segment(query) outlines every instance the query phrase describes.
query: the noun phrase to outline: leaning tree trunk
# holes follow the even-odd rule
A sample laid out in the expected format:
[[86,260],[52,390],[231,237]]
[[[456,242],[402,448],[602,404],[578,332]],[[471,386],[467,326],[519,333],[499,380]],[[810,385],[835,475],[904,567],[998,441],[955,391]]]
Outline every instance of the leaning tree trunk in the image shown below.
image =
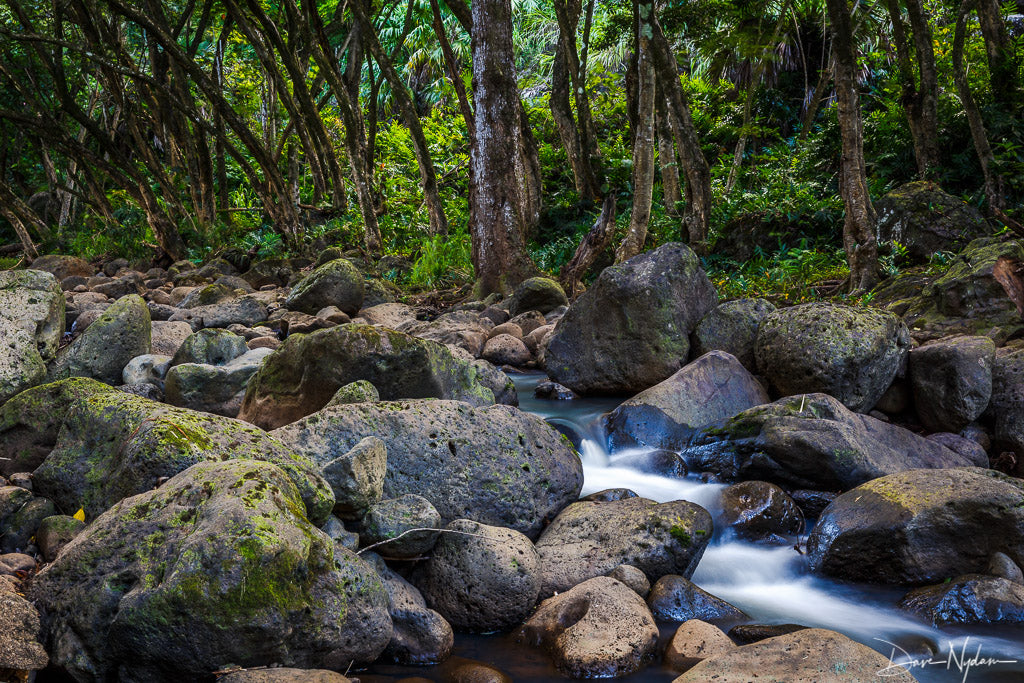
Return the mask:
[[526,252],[523,237],[525,228],[521,192],[520,164],[510,161],[510,154],[516,154],[521,147],[520,105],[513,61],[512,25],[510,0],[475,0],[472,4],[472,30],[471,41],[476,132],[470,154],[470,172],[474,191],[470,199],[470,224],[473,263],[477,277],[476,293],[481,296],[494,292],[508,292],[516,284],[531,275],[535,269]]
[[827,7],[834,38],[836,100],[842,140],[842,154],[840,176],[840,191],[845,207],[845,215],[843,239],[850,270],[850,291],[866,291],[878,282],[878,259],[875,233],[876,215],[868,192],[856,77],[856,55],[853,41],[850,11],[847,0],[827,0]]

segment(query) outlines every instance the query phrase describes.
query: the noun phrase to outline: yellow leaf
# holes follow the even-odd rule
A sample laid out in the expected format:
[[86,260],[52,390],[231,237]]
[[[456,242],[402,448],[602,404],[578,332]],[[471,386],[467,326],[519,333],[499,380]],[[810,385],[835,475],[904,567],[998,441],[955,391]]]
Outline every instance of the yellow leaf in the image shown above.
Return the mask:
[[85,516],[84,509],[79,509],[73,516],[74,519],[84,522],[85,520]]

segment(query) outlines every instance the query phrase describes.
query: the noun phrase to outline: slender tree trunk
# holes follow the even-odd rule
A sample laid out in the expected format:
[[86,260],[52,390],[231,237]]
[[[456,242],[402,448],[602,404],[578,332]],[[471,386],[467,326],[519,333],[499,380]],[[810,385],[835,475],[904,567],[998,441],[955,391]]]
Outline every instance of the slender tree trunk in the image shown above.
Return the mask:
[[[906,113],[915,151],[919,178],[928,178],[937,163],[937,125],[934,60],[931,43],[931,34],[922,8],[918,5],[912,30],[920,75],[920,87],[916,80],[907,37],[898,0],[886,0],[894,35],[902,96],[901,102]],[[905,0],[909,11],[915,0]],[[932,93],[927,93],[926,86],[932,89]]]
[[923,177],[930,177],[939,164],[938,139],[938,84],[932,32],[922,0],[905,0],[917,58],[920,83],[918,89],[919,126],[921,130],[923,163],[919,160],[918,165],[922,170]]
[[656,104],[655,119],[657,132],[659,168],[661,174],[663,197],[666,213],[671,216],[679,216],[679,205],[682,200],[678,161],[674,144],[674,138],[666,107],[666,102],[662,93],[658,92],[656,96]]
[[818,80],[804,114],[801,119],[801,129],[798,138],[798,142],[805,140],[810,133],[816,116],[824,97],[832,71],[831,64],[831,57],[828,56],[825,63],[820,70]]
[[1021,88],[1019,70],[1021,57],[1015,53],[1013,42],[1009,38],[999,0],[975,0],[981,31],[985,42],[989,68],[991,86],[995,100],[1008,112],[1015,112],[1021,101]]
[[510,0],[474,0],[472,7],[473,90],[475,94],[476,134],[470,156],[470,172],[475,189],[471,198],[470,223],[473,262],[477,277],[476,295],[484,296],[492,292],[506,292],[536,271],[526,252],[523,240],[525,222],[522,213],[521,183],[517,164],[509,162],[509,151],[521,148],[521,112],[513,60],[512,24]]
[[[584,146],[586,136],[584,118],[590,112],[585,93],[579,94],[576,89],[584,87],[579,70],[579,60],[576,54],[575,34],[582,9],[579,0],[555,0],[554,5],[559,25],[559,38],[555,53],[552,75],[551,93],[549,105],[572,170],[576,189],[581,198],[592,201],[597,198],[597,183],[589,152]],[[577,104],[586,106],[585,110],[578,109],[580,120],[579,128],[572,111],[572,97],[575,93]]]
[[520,112],[519,123],[520,127],[518,165],[517,173],[520,179],[520,193],[524,226],[524,239],[534,234],[539,223],[542,209],[543,197],[542,174],[540,165],[538,145],[533,135],[526,108],[519,97],[516,89]]
[[560,281],[566,293],[573,300],[580,292],[581,288],[580,282],[585,274],[599,257],[610,245],[614,236],[616,225],[616,200],[615,193],[608,193],[604,199],[601,212],[593,227],[583,239],[571,259],[563,267],[560,273]]
[[472,139],[475,130],[474,115],[465,88],[460,69],[447,34],[437,0],[430,0],[433,17],[433,28],[439,41],[450,81],[455,89],[461,113],[465,121],[470,139]]
[[647,233],[651,210],[654,174],[655,80],[654,69],[650,54],[651,16],[653,5],[644,5],[634,1],[635,36],[637,48],[637,102],[636,127],[633,137],[632,167],[633,205],[630,221],[626,234],[616,252],[616,263],[624,262],[642,252]]
[[836,62],[835,73],[836,97],[842,142],[842,155],[840,177],[840,192],[845,206],[844,243],[850,270],[850,291],[867,291],[878,282],[878,260],[875,233],[876,215],[868,192],[863,147],[863,138],[856,78],[857,63],[848,0],[826,0],[833,36],[833,48]]

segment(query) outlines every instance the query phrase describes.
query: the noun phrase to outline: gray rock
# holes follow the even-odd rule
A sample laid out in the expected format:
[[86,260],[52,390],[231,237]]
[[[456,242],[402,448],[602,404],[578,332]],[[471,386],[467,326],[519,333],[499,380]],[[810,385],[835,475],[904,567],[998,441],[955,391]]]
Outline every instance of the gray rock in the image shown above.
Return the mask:
[[522,340],[508,334],[499,334],[486,342],[481,352],[481,357],[486,360],[497,365],[509,365],[519,367],[526,365],[532,359],[532,355],[525,345]]
[[233,333],[225,329],[212,328],[199,330],[187,337],[173,357],[172,366],[187,363],[214,365],[224,365],[247,352],[248,348],[244,337]]
[[901,609],[917,614],[937,626],[991,624],[1024,624],[1024,585],[1001,578],[972,574],[955,578],[948,582],[916,589],[907,594],[898,604]]
[[14,672],[15,680],[19,680],[17,672],[26,672],[44,669],[49,661],[48,655],[39,640],[41,630],[39,614],[35,606],[16,593],[0,590],[0,632],[3,636],[0,640],[0,669]]
[[547,325],[546,319],[539,311],[529,311],[519,314],[507,321],[520,329],[523,335],[527,335],[531,334],[541,327]]
[[997,350],[993,367],[992,382],[992,393],[986,413],[986,417],[992,424],[991,438],[993,455],[998,454],[1003,451],[1010,451],[1016,453],[1016,466],[1013,470],[1014,475],[1024,474],[1024,412],[1024,348],[1005,347]]
[[721,350],[733,355],[751,373],[757,373],[755,350],[757,333],[761,322],[777,308],[765,299],[754,298],[733,300],[720,304],[708,313],[698,324],[691,337],[691,356],[696,358],[712,350]]
[[52,502],[44,498],[33,497],[5,519],[0,522],[0,553],[23,552],[29,552],[30,541],[36,534],[38,528],[43,519],[57,513]]
[[1018,584],[1024,584],[1024,574],[1019,565],[1003,552],[994,552],[990,560],[987,573],[993,576],[1003,578]]
[[85,523],[73,517],[65,515],[53,515],[42,519],[35,533],[36,541],[45,562],[53,562],[61,550],[77,536],[85,528]]
[[315,524],[324,522],[334,504],[333,493],[316,466],[261,430],[236,420],[164,405],[116,391],[89,395],[74,401],[67,413],[54,448],[35,472],[34,481],[39,493],[54,501],[61,510],[72,511],[84,508],[87,518],[92,519],[121,499],[152,489],[165,477],[170,477],[198,462],[209,460],[245,459],[269,461],[278,465],[288,474],[301,493],[309,517]]
[[746,614],[731,604],[703,590],[684,577],[670,574],[662,577],[655,582],[647,598],[647,603],[656,620],[663,621],[685,622],[694,619],[715,622],[726,622],[744,620],[748,618]]
[[614,449],[639,445],[651,447],[680,450],[687,446],[695,432],[750,408],[768,403],[770,399],[762,386],[734,357],[724,351],[711,351],[681,369],[667,379],[626,401],[610,413],[606,420],[609,444]]
[[56,380],[72,377],[89,377],[112,385],[121,384],[124,367],[135,357],[150,353],[151,347],[151,320],[149,311],[143,299],[137,295],[129,295],[116,301],[79,337],[70,345],[60,351],[54,364],[50,369],[49,379]]
[[758,481],[747,481],[727,487],[721,494],[722,520],[740,538],[752,541],[778,541],[786,537],[796,535],[803,531],[804,521],[803,514],[793,499],[779,487],[771,483]]
[[904,247],[906,256],[912,264],[927,263],[934,254],[943,251],[958,252],[972,240],[990,235],[992,231],[977,208],[952,195],[945,193],[937,184],[927,181],[914,181],[898,187],[874,202],[878,217],[877,236],[880,244],[897,242]]
[[407,305],[399,303],[382,303],[359,310],[359,317],[363,318],[367,324],[376,325],[392,329],[396,329],[404,323],[416,320],[416,310]]
[[286,301],[286,308],[312,315],[326,306],[336,306],[348,315],[355,315],[362,306],[364,297],[364,283],[362,273],[347,259],[336,259],[317,268],[296,285]]
[[642,599],[627,586],[609,577],[596,577],[578,585],[566,592],[544,601],[518,633],[519,640],[545,649],[562,675],[578,678],[611,678],[628,675],[645,667],[655,657],[659,632],[652,616]]
[[167,372],[165,385],[166,401],[172,405],[229,417],[237,416],[241,408],[248,384],[273,351],[265,347],[247,351],[222,365],[213,365],[197,363],[185,363],[174,365]]
[[996,353],[994,343],[988,337],[953,337],[922,346],[909,353],[909,375],[917,412],[923,426],[932,432],[957,432],[981,416],[988,405],[992,390],[992,371]]
[[631,565],[624,564],[617,567],[610,572],[608,576],[621,582],[629,587],[642,598],[646,598],[650,591],[651,585],[649,580],[643,571]]
[[410,492],[429,499],[446,523],[466,516],[486,524],[506,526],[536,538],[545,522],[578,497],[582,484],[582,467],[578,456],[554,429],[542,419],[508,406],[475,407],[456,401],[431,400],[334,405],[295,423],[271,432],[297,452],[323,464],[343,454],[366,436],[387,435],[388,463],[383,496],[393,499]]
[[[284,471],[269,463],[239,460],[196,464],[155,490],[123,500],[91,523],[33,582],[31,597],[49,614],[48,645],[55,663],[80,680],[175,681],[201,678],[227,665],[250,667],[272,664],[343,669],[352,661],[372,662],[392,636],[386,594],[377,574],[357,557],[339,549],[304,517],[301,495]],[[231,623],[245,624],[245,628],[224,628]]]
[[593,285],[572,304],[555,329],[544,354],[546,370],[553,380],[583,394],[636,393],[666,379],[686,363],[690,352],[689,336],[699,321],[717,304],[717,296],[696,255],[686,245],[671,243],[604,270]]
[[412,336],[423,339],[457,346],[465,350],[474,358],[479,357],[493,324],[490,320],[477,313],[469,311],[454,311],[440,316],[432,321],[410,320],[400,325],[399,330]]
[[849,580],[894,584],[920,584],[940,581],[951,576],[985,572],[993,551],[1003,551],[1019,563],[1024,557],[1024,481],[982,468],[960,468],[943,470],[915,470],[890,475],[869,482],[841,495],[826,509],[810,534],[807,546],[811,569],[826,575]]
[[564,509],[543,532],[536,545],[541,558],[543,573],[542,598],[566,590],[593,577],[606,575],[619,565],[629,564],[643,571],[650,581],[655,581],[667,574],[692,575],[712,535],[713,527],[711,516],[700,506],[684,501],[661,503],[638,497],[608,502],[577,502]]
[[836,399],[824,393],[790,397],[740,413],[719,426],[707,429],[695,438],[694,445],[683,454],[691,470],[712,472],[726,481],[763,480],[787,487],[826,490],[846,490],[880,476],[911,469],[960,467],[980,464],[934,441],[926,439],[901,427],[849,411]]
[[902,374],[910,344],[909,332],[901,320],[894,314],[874,309],[860,308],[823,303],[810,303],[777,310],[767,316],[759,328],[756,345],[757,368],[782,396],[820,392],[830,394],[855,412],[866,412],[872,408],[898,374]]
[[512,317],[528,311],[538,311],[542,314],[546,314],[552,310],[568,304],[568,299],[560,284],[552,279],[541,277],[533,277],[522,282],[515,289],[509,301],[509,311]]
[[518,395],[513,380],[504,372],[486,360],[479,359],[471,361],[478,373],[477,379],[479,383],[491,391],[495,398],[495,402],[501,404],[515,406],[519,404]]
[[359,547],[359,538],[357,533],[349,532],[341,521],[336,516],[331,515],[323,525],[321,525],[321,530],[329,536],[334,541],[336,545],[346,550],[357,551]]
[[363,325],[351,324],[288,338],[250,382],[240,417],[266,429],[273,429],[295,421],[324,407],[340,387],[358,380],[367,380],[375,386],[383,400],[432,397],[465,401],[478,405],[494,403],[493,392],[481,384],[479,371],[471,364],[457,359],[442,345],[408,336],[399,332]]
[[152,324],[151,343],[151,353],[161,355],[174,356],[187,338],[193,333],[190,325],[186,322],[175,322],[154,320]]
[[449,523],[415,581],[429,605],[443,616],[456,631],[475,632],[490,632],[508,629],[521,623],[536,605],[540,587],[540,562],[534,546],[525,535],[510,529],[486,525],[464,519]]
[[169,318],[171,322],[181,321],[189,323],[193,330],[198,330],[206,328],[226,328],[233,324],[241,324],[252,328],[257,323],[267,320],[268,313],[267,306],[254,295],[247,295],[219,303],[199,306],[189,309],[180,310]]
[[57,281],[62,281],[69,277],[75,276],[87,278],[92,276],[96,273],[96,269],[83,259],[74,256],[53,254],[55,255],[44,255],[32,261],[32,269],[51,273]]
[[233,288],[224,284],[217,284],[215,283],[196,288],[189,292],[178,304],[178,308],[189,309],[221,303],[234,299],[237,295]]
[[16,271],[0,270],[0,338],[4,339],[0,351],[0,404],[22,391],[43,382],[46,376],[46,362],[54,357],[64,331],[65,315],[65,299],[57,281],[51,274],[36,270]]
[[342,405],[354,403],[361,403],[365,402],[372,403],[378,402],[380,398],[379,394],[375,386],[366,380],[357,380],[357,381],[346,385],[339,388],[327,405]]
[[427,499],[413,494],[406,494],[398,498],[384,500],[370,506],[362,520],[361,543],[365,546],[375,546],[376,552],[390,558],[401,559],[414,558],[427,553],[433,548],[439,535],[439,531],[431,531],[441,528],[441,516]]
[[367,436],[342,455],[323,465],[323,475],[334,491],[335,501],[334,511],[341,519],[356,520],[361,518],[368,508],[382,499],[387,465],[387,448],[385,442],[376,436]]
[[169,355],[144,354],[133,358],[125,367],[122,372],[122,382],[127,385],[150,383],[158,386],[162,386],[172,359]]

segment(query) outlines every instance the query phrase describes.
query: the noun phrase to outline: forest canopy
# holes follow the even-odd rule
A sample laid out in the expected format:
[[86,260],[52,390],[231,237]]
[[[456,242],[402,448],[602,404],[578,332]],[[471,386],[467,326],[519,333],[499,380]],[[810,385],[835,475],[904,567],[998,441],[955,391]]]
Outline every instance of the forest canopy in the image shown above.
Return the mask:
[[175,0],[62,0],[51,2],[0,1],[0,267],[46,252],[197,262],[234,250],[252,258],[311,253],[333,246],[396,257],[386,276],[409,288],[439,288],[476,282],[481,292],[502,291],[539,270],[558,275],[571,294],[591,271],[667,241],[686,241],[700,254],[727,294],[793,288],[792,274],[862,293],[901,264],[901,245],[877,243],[873,202],[908,181],[928,181],[978,207],[998,227],[1024,234],[1024,6],[992,0],[730,1],[601,3],[594,0]]

